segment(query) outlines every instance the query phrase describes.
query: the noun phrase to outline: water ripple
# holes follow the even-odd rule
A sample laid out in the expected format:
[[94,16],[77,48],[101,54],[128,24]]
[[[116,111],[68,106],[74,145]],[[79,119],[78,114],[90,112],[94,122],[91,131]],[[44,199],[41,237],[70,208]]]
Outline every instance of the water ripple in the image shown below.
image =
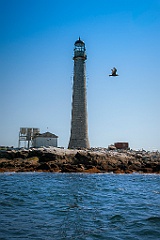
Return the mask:
[[142,175],[138,174],[126,175],[104,174],[64,174],[42,173],[29,173],[25,174],[19,173],[15,174],[0,174],[1,187],[0,190],[0,208],[1,218],[0,227],[1,239],[10,240],[24,239],[55,240],[67,239],[84,240],[121,240],[125,239],[130,240],[147,240],[151,239],[158,240],[160,235],[160,201],[159,197],[160,187],[160,175]]

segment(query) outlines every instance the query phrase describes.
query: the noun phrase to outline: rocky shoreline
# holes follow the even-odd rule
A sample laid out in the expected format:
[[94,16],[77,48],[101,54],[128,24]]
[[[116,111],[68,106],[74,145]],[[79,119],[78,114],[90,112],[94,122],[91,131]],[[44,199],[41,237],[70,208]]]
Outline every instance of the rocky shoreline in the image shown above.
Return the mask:
[[50,148],[26,149],[21,149],[17,150],[13,149],[9,150],[0,150],[0,172],[34,172],[32,171],[41,172],[62,172],[60,173],[69,172],[100,173],[110,172],[117,173],[127,173],[127,174],[135,172],[144,173],[153,173],[160,174],[160,153],[158,152],[137,151],[131,150],[110,150],[102,148],[98,148],[83,150],[76,150],[56,148]]

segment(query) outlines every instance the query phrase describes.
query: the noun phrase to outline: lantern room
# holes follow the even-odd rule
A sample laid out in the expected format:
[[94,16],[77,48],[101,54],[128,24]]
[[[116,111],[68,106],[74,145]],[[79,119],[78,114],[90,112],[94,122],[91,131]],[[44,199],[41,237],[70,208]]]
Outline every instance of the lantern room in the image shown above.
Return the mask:
[[86,51],[85,47],[85,43],[80,39],[80,36],[79,39],[75,42],[74,47],[75,45],[74,52],[74,59],[78,57],[82,57],[82,58],[86,59],[85,49]]

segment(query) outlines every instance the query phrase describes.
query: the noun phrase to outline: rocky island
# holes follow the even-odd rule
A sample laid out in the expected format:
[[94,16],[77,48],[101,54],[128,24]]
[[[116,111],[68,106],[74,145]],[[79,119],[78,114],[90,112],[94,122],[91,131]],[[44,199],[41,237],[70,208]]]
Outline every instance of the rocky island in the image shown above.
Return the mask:
[[49,148],[44,148],[20,149],[0,150],[0,172],[30,172],[34,171],[39,172],[62,172],[60,173],[69,172],[99,173],[111,172],[116,173],[127,173],[127,174],[135,172],[144,173],[160,173],[160,152],[148,152],[143,150],[139,151],[131,150],[113,150],[102,148],[94,148],[81,150],[79,149],[73,149],[75,150],[56,148],[51,147]]

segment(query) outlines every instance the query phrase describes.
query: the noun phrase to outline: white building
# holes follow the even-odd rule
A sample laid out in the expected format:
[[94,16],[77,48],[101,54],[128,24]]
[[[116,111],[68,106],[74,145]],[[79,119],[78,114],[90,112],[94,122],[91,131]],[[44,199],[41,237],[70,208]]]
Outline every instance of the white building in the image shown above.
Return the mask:
[[56,136],[56,135],[49,132],[47,132],[45,133],[36,135],[33,139],[32,142],[32,146],[37,148],[40,147],[47,147],[51,146],[56,147],[58,146],[58,136]]

